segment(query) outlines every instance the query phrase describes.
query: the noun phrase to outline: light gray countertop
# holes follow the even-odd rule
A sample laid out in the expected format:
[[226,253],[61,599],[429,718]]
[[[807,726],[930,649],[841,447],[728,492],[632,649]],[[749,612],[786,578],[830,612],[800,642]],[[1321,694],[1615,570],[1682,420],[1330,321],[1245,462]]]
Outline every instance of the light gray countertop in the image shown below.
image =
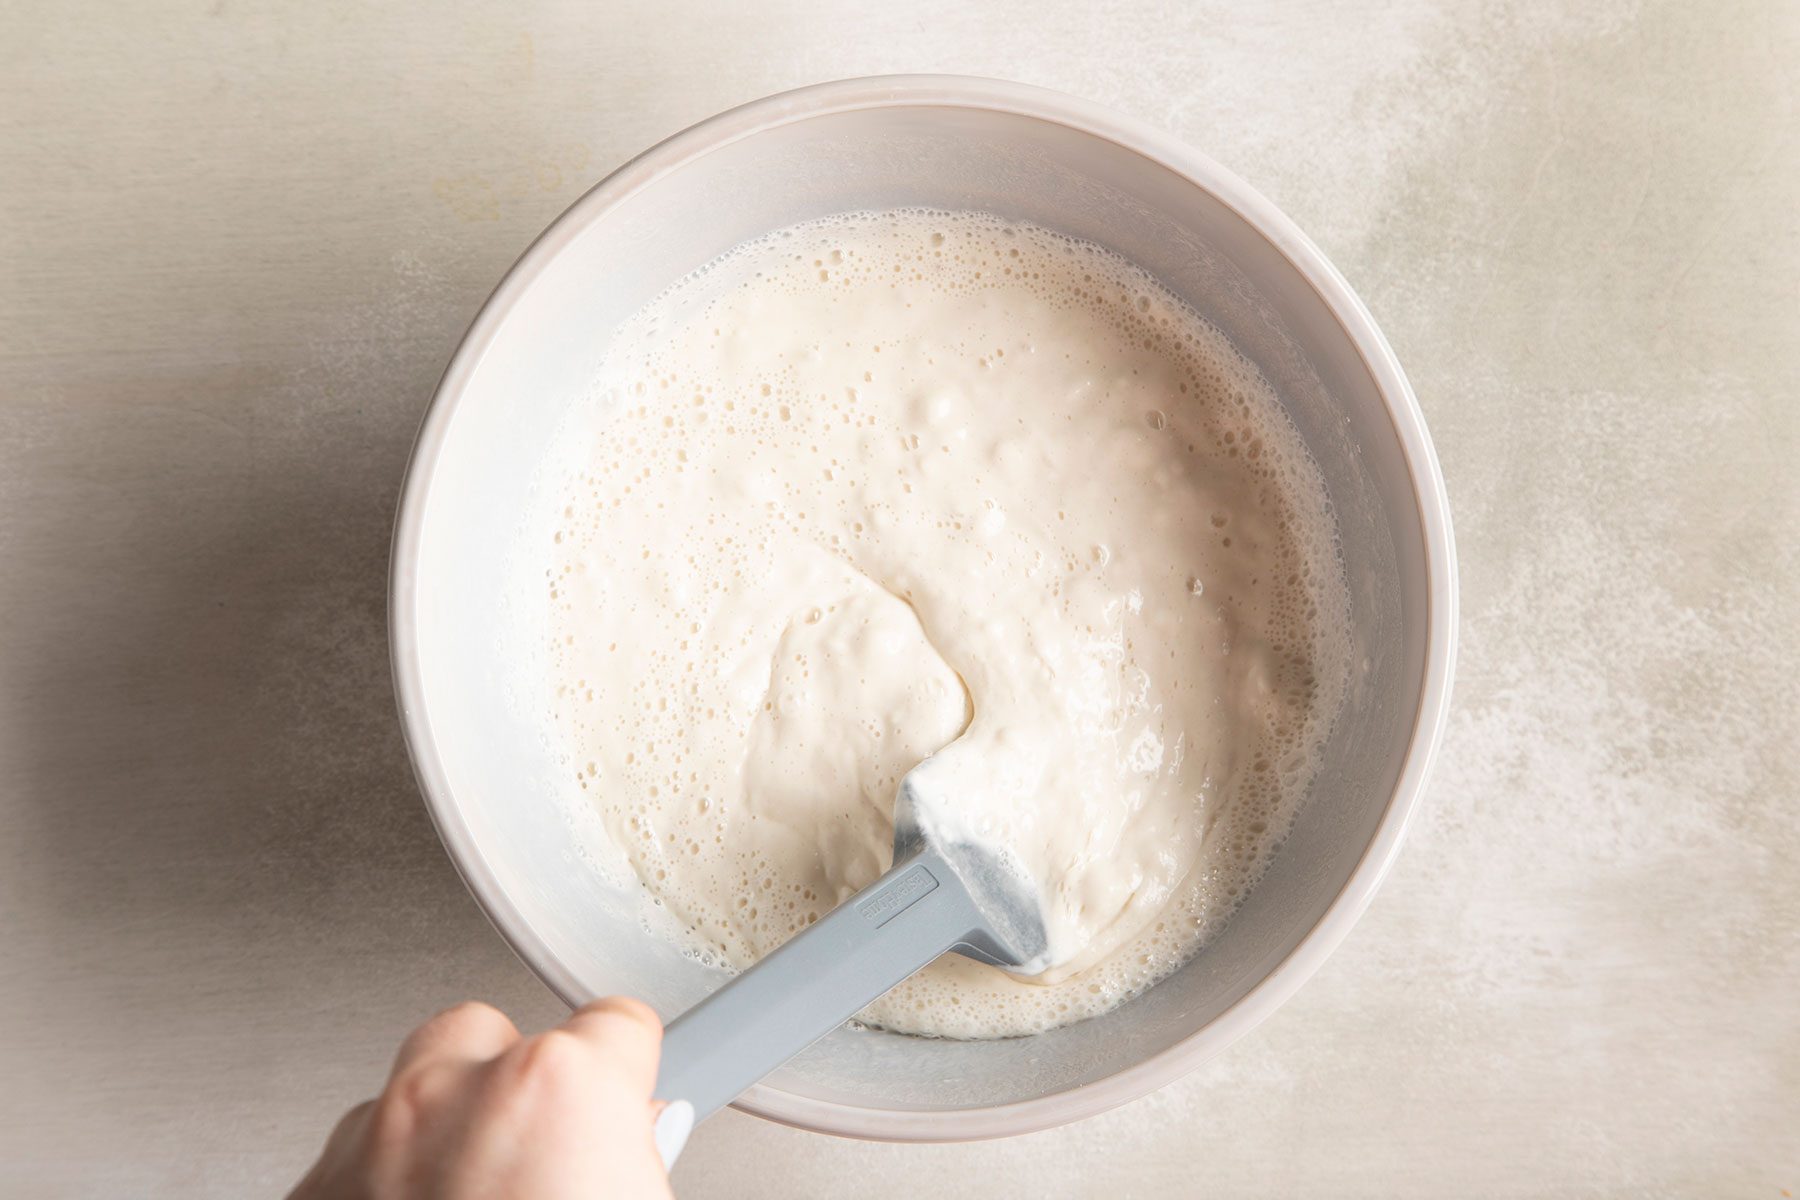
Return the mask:
[[5,6],[0,44],[0,1194],[38,1197],[279,1195],[313,1155],[336,1113],[377,1087],[397,1038],[428,1011],[473,994],[538,1027],[560,1011],[491,931],[455,877],[418,800],[396,726],[386,662],[384,568],[395,495],[414,427],[463,325],[522,246],[585,187],[638,149],[725,106],[808,81],[901,69],[1006,76],[1078,93],[1169,129],[1232,167],[1289,211],[1359,288],[1408,368],[1438,443],[1457,518],[1465,618],[1454,715],[1428,802],[1392,879],[1338,955],[1280,1014],[1189,1078],[1104,1118],[1001,1143],[909,1148],[824,1139],[729,1112],[700,1129],[675,1178],[684,1197],[1690,1195],[1781,1198],[1800,1189],[1800,5],[1781,3],[1127,3],[671,6],[662,2],[248,5],[238,0],[92,7],[25,0]]

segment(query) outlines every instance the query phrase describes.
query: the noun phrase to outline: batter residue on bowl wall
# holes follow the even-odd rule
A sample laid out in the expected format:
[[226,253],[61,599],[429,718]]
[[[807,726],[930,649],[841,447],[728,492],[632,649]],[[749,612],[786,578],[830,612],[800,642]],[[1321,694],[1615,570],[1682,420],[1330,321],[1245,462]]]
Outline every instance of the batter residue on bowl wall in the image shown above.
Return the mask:
[[949,955],[872,1006],[865,1019],[898,1030],[967,1038],[1031,1033],[1105,1011],[1174,970],[1214,933],[1261,871],[1311,785],[1319,749],[1348,683],[1347,599],[1322,480],[1266,383],[1217,331],[1143,272],[1093,244],[980,214],[908,210],[843,215],[748,242],[672,287],[622,328],[572,433],[586,448],[544,542],[556,730],[573,780],[697,959],[743,968],[886,869],[896,782],[927,756],[970,827],[1011,847],[1040,881],[1057,968],[1032,980]]

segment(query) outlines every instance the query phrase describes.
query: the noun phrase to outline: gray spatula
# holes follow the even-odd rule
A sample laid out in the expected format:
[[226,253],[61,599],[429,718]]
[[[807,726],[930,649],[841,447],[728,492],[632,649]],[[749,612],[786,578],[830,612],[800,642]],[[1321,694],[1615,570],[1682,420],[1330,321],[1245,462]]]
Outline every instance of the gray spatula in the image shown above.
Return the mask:
[[671,1023],[666,1030],[655,1097],[689,1103],[693,1111],[666,1110],[657,1130],[668,1163],[686,1139],[663,1127],[671,1121],[688,1126],[722,1107],[776,1067],[827,1034],[891,988],[949,950],[1029,975],[1047,967],[1047,937],[1038,891],[1006,849],[947,835],[934,826],[916,778],[923,766],[903,779],[896,801],[893,868]]

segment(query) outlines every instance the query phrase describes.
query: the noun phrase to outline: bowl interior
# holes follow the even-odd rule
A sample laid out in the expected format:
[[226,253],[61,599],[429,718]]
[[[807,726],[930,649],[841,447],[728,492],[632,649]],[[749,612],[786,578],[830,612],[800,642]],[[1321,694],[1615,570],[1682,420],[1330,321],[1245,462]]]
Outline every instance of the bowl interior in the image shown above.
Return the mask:
[[447,841],[504,934],[566,999],[620,991],[642,995],[670,1017],[721,979],[647,933],[632,902],[589,864],[592,831],[552,798],[564,787],[551,747],[531,714],[528,643],[506,569],[529,515],[546,502],[544,462],[555,462],[559,422],[587,389],[612,327],[674,280],[747,237],[828,212],[911,205],[984,210],[1034,222],[1106,245],[1150,270],[1222,328],[1270,379],[1323,470],[1340,522],[1361,671],[1312,797],[1270,871],[1227,928],[1203,953],[1164,983],[1107,1016],[1027,1039],[962,1043],[841,1029],[770,1079],[761,1092],[893,1113],[970,1109],[1036,1099],[1094,1083],[1192,1038],[1269,974],[1316,925],[1359,863],[1396,789],[1419,711],[1427,642],[1425,542],[1414,487],[1391,418],[1369,368],[1324,301],[1277,246],[1203,186],[1131,148],[1068,123],[993,108],[919,103],[835,111],[779,113],[725,144],[689,137],[681,161],[623,173],[631,188],[610,185],[572,208],[508,282],[484,347],[481,327],[440,397],[439,424],[421,443],[422,517],[410,566],[415,582],[395,623],[419,672],[414,748]]

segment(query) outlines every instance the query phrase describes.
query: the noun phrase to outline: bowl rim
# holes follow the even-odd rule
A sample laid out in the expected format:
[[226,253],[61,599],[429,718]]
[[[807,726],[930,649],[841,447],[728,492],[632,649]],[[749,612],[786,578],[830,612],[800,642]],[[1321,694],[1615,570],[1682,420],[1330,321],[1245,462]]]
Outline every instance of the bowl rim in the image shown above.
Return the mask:
[[1457,630],[1457,581],[1448,498],[1439,465],[1413,391],[1383,334],[1342,275],[1284,213],[1233,173],[1159,129],[1086,101],[1034,86],[980,77],[920,74],[844,79],[781,92],[725,111],[671,136],[622,165],[575,201],[532,242],[496,286],[462,337],[425,411],[402,484],[390,558],[389,623],[391,665],[402,728],[413,770],[434,824],[469,892],[511,950],[571,1007],[587,1000],[588,992],[534,932],[506,893],[477,845],[452,793],[430,729],[415,635],[417,560],[431,485],[452,418],[469,382],[508,316],[549,263],[593,221],[643,187],[716,149],[773,128],[826,115],[865,109],[904,107],[989,110],[1059,124],[1117,144],[1169,169],[1230,208],[1276,249],[1317,293],[1361,357],[1386,405],[1411,481],[1425,542],[1427,640],[1417,713],[1399,780],[1364,853],[1321,918],[1281,962],[1225,1011],[1184,1039],[1140,1063],[1080,1087],[1005,1105],[928,1111],[872,1108],[791,1093],[763,1082],[734,1102],[738,1109],[798,1128],[866,1139],[912,1142],[970,1141],[1032,1132],[1102,1113],[1174,1081],[1248,1032],[1290,998],[1346,937],[1390,869],[1420,800],[1447,721]]

